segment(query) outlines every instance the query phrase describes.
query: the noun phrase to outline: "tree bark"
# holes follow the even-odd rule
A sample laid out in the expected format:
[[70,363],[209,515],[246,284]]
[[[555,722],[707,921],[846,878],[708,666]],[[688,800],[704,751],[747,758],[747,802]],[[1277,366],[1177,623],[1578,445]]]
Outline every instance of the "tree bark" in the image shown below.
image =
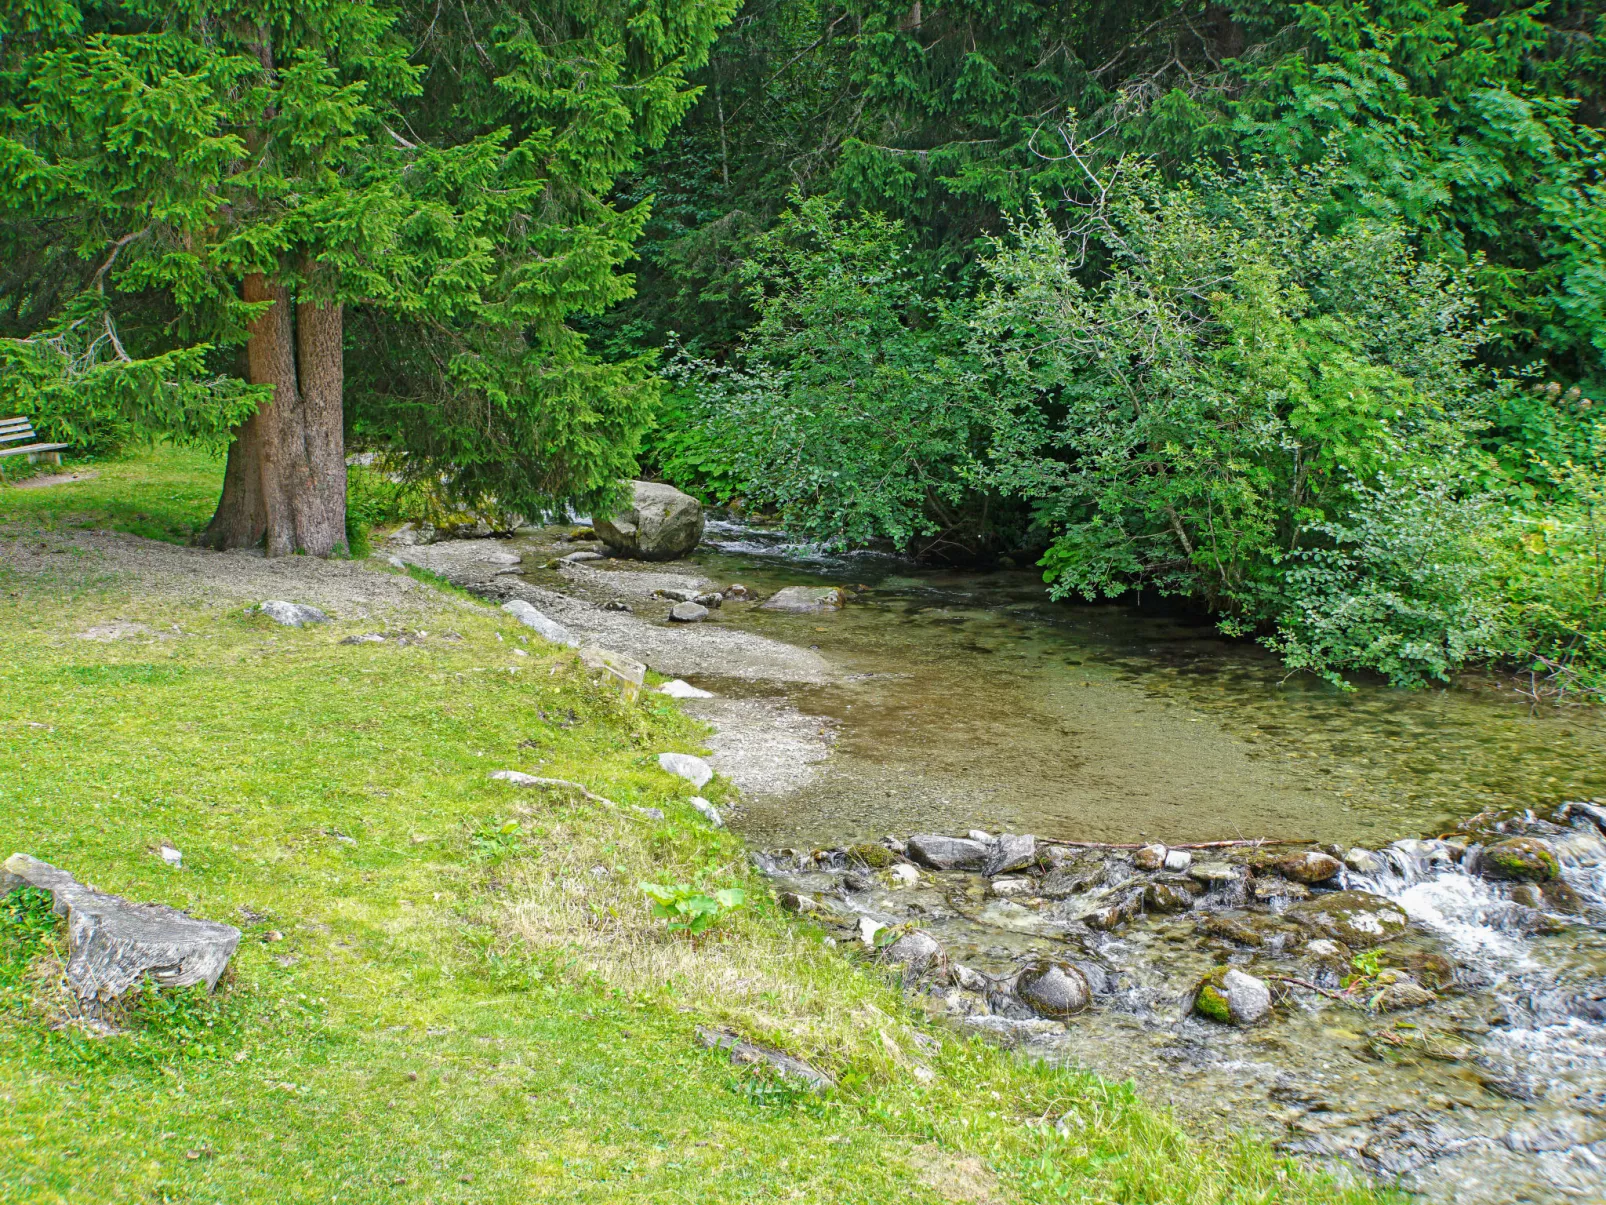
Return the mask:
[[272,307],[251,327],[246,356],[251,383],[273,385],[273,398],[234,431],[219,506],[200,543],[217,549],[262,546],[270,557],[295,553],[326,556],[345,548],[345,471],[343,440],[342,307],[304,302],[292,309],[287,289],[258,273],[244,281],[243,295],[246,301],[273,301]]

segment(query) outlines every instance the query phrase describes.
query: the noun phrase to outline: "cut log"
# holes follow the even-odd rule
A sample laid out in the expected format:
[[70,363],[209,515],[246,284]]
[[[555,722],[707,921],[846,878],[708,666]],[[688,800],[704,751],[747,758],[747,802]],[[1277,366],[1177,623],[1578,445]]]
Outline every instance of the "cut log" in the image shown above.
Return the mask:
[[99,1003],[115,1000],[147,977],[162,987],[182,987],[203,983],[213,991],[242,935],[234,926],[196,919],[165,905],[133,902],[86,887],[66,871],[18,852],[6,860],[0,886],[10,890],[29,885],[52,893],[55,911],[67,919],[69,945],[68,982],[81,1001]]

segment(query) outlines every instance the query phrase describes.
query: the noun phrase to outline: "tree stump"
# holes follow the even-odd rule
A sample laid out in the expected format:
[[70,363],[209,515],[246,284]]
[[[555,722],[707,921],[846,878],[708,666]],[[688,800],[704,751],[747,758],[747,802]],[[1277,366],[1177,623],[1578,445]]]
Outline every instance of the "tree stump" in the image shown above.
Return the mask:
[[68,982],[83,1004],[98,1004],[115,1000],[147,977],[162,987],[182,987],[203,983],[212,991],[239,943],[241,931],[229,925],[196,919],[165,905],[133,902],[86,887],[67,872],[19,852],[6,860],[0,890],[6,892],[29,885],[52,893],[55,911],[66,918],[69,938]]

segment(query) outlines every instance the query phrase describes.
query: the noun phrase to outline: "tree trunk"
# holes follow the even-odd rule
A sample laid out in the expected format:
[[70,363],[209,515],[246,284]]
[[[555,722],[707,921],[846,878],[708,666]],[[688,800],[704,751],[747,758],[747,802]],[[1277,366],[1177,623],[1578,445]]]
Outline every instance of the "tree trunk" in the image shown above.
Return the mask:
[[287,290],[258,273],[245,278],[243,294],[246,301],[273,301],[273,306],[253,325],[246,348],[250,382],[274,386],[273,398],[234,431],[219,506],[200,543],[217,549],[263,545],[269,557],[300,552],[324,557],[345,548],[345,469],[343,443],[342,307],[301,303],[292,310]]

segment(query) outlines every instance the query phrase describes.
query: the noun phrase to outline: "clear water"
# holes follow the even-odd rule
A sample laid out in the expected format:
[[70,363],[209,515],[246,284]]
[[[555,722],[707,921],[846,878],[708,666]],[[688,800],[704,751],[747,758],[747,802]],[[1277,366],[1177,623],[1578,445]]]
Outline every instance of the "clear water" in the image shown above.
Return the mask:
[[[710,578],[766,591],[792,583],[866,586],[839,612],[798,616],[727,605],[716,620],[819,649],[845,670],[846,684],[793,690],[793,704],[836,725],[836,754],[812,784],[787,796],[751,800],[741,825],[758,844],[822,844],[910,831],[1010,830],[1063,839],[1183,841],[1241,837],[1307,838],[1373,845],[1447,828],[1458,818],[1491,807],[1525,807],[1606,795],[1606,717],[1588,709],[1529,708],[1505,683],[1471,677],[1453,688],[1408,692],[1370,681],[1347,693],[1306,675],[1289,677],[1274,656],[1250,642],[1225,640],[1206,620],[1164,608],[1053,603],[1031,570],[976,573],[916,569],[887,557],[824,558],[753,529],[714,524],[693,559]],[[699,683],[732,694],[754,686],[710,680]]]

